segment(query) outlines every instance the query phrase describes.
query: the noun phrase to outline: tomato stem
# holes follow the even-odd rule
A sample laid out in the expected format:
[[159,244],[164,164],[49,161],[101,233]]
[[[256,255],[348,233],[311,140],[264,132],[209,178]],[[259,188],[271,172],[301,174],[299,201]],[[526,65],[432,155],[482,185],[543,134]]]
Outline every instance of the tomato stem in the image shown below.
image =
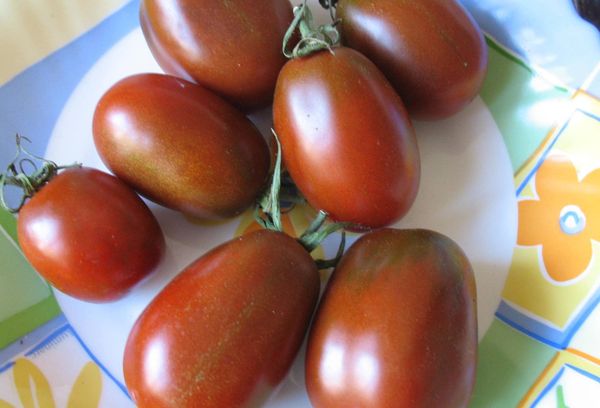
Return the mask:
[[[333,47],[339,44],[340,36],[336,26],[339,21],[334,19],[333,13],[331,14],[333,22],[329,24],[322,25],[316,28],[314,26],[312,13],[305,0],[302,5],[294,7],[294,18],[284,37],[282,49],[283,54],[289,59],[303,57],[325,49],[331,52]],[[296,30],[300,32],[300,39],[291,51],[288,48]]]
[[[316,231],[310,231],[308,230],[303,233],[298,240],[308,252],[311,252],[319,246],[324,239],[333,233],[343,229],[349,225],[349,223],[341,223],[337,222],[324,224],[324,220]],[[327,217],[326,213],[320,210],[317,220],[323,213],[326,218]]]
[[259,200],[257,207],[256,205],[254,215],[257,222],[264,228],[282,232],[283,230],[281,219],[280,197],[281,177],[281,146],[278,138],[273,129],[272,131],[276,142],[277,150],[275,167],[274,168],[270,188],[266,192]]
[[[22,141],[32,142],[27,138],[17,134],[16,139],[17,152],[12,162],[8,165],[5,173],[0,175],[0,205],[6,210],[11,213],[16,213],[20,211],[27,199],[29,199],[47,183],[62,169],[82,166],[78,162],[72,165],[60,166],[54,162],[32,154],[23,147]],[[12,207],[7,204],[5,194],[5,185],[15,186],[21,189],[23,193],[17,206]],[[25,169],[26,164],[30,165],[34,170],[28,173]],[[41,161],[43,163],[39,169],[33,159]],[[27,156],[22,159],[22,155]]]
[[327,213],[321,210],[320,210],[315,218],[309,226],[305,232],[304,230],[303,236],[311,234],[313,234],[319,230],[323,225],[325,222],[327,218]]
[[[281,209],[280,200],[282,178],[282,158],[281,145],[275,132],[273,132],[277,148],[276,161],[274,168],[270,187],[258,201],[255,207],[254,216],[256,220],[263,228],[283,232],[281,217]],[[307,228],[300,236],[297,240],[309,253],[315,250],[322,242],[326,238],[333,233],[347,227],[350,223],[326,223],[328,216],[326,212],[321,210]],[[317,260],[316,262],[318,267],[328,268],[336,264],[344,250],[345,242],[345,233],[342,233],[342,238],[338,253],[335,258],[328,260]],[[290,185],[291,180],[286,181]]]

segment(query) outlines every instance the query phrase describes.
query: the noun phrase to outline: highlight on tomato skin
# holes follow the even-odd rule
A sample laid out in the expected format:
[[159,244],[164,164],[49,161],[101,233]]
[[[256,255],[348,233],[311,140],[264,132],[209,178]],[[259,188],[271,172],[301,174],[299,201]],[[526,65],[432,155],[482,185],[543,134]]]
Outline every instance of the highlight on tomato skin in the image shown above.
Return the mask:
[[249,110],[265,107],[272,101],[277,74],[286,61],[281,52],[281,41],[293,18],[291,3],[285,0],[142,0],[140,10],[140,24],[148,45],[157,62],[166,72],[201,84],[242,109]]
[[281,141],[284,162],[291,176],[306,199],[315,208],[325,211],[335,221],[352,223],[355,229],[372,229],[391,225],[406,214],[414,202],[420,181],[420,157],[413,127],[401,99],[377,67],[359,52],[345,47],[335,47],[330,50],[323,50],[304,57],[293,58],[286,63],[278,78],[273,107],[274,128]]
[[337,7],[337,16],[341,21],[341,28],[344,44],[363,53],[379,67],[393,85],[405,103],[412,118],[423,120],[437,120],[449,117],[459,112],[478,95],[486,75],[488,60],[485,39],[477,23],[457,0],[431,0],[409,1],[383,0],[339,0]]
[[128,338],[124,356],[124,373],[127,387],[138,406],[155,408],[234,407],[260,406],[286,375],[301,345],[318,298],[320,281],[317,267],[307,251],[294,239],[284,233],[267,230],[259,230],[234,238],[203,255],[186,268],[156,296],[137,320]]
[[68,295],[89,302],[108,302],[120,299],[157,268],[165,251],[165,240],[156,218],[137,194],[116,177],[98,170],[84,167],[63,170],[39,190],[20,210],[17,222],[17,230],[19,243],[26,257],[37,271],[56,288]]
[[476,288],[472,268],[464,252],[449,238],[434,231],[381,229],[361,236],[346,252],[332,274],[316,312],[308,338],[305,364],[307,392],[314,407],[343,408],[352,406],[371,407],[466,407],[471,397],[475,380],[478,344],[477,338]]
[[251,206],[266,185],[270,164],[270,153],[267,143],[254,124],[237,109],[210,91],[194,83],[168,75],[146,73],[127,77],[114,84],[100,99],[94,112],[93,125],[94,143],[101,158],[111,171],[145,197],[162,205],[200,219],[223,219],[235,216]]

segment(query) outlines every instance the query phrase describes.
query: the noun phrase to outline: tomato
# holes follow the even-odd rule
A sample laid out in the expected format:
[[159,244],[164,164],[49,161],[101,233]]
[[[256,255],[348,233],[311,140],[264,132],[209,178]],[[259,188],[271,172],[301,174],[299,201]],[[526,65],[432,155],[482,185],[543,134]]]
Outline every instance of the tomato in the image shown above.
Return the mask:
[[112,175],[90,168],[72,168],[63,171],[53,178],[20,209],[17,226],[19,243],[26,257],[37,271],[55,287],[66,294],[86,301],[99,302],[113,301],[123,296],[135,285],[156,268],[165,250],[164,237],[157,221],[146,205],[129,187]]
[[284,162],[295,183],[313,207],[327,212],[333,220],[353,223],[360,228],[375,228],[391,224],[406,213],[415,199],[420,177],[420,159],[413,129],[401,100],[379,70],[363,55],[349,48],[339,47],[330,52],[324,51],[288,61],[280,73],[276,87],[273,110],[275,130],[281,141]]
[[475,378],[477,348],[476,293],[472,269],[462,250],[449,238],[431,231],[382,229],[362,236],[345,254],[333,273],[317,311],[308,341],[306,360],[306,380],[309,397],[315,407],[465,407],[469,401]]
[[260,230],[243,235],[219,246],[205,254],[180,273],[149,305],[136,322],[127,342],[124,358],[124,372],[126,383],[135,402],[142,407],[201,407],[234,408],[260,405],[272,390],[286,375],[302,342],[319,293],[319,277],[316,265],[308,253],[296,240],[285,234],[268,230]]
[[452,115],[464,108],[480,91],[487,69],[487,47],[482,33],[474,20],[457,0],[431,0],[409,1],[385,0],[340,0],[337,7],[337,15],[342,21],[342,32],[345,44],[363,53],[379,67],[394,86],[404,101],[410,114],[419,119],[441,119]]
[[270,165],[270,153],[264,138],[252,123],[239,111],[211,92],[193,83],[167,75],[155,74],[139,74],[121,80],[106,92],[97,105],[93,121],[94,142],[103,161],[115,174],[151,200],[189,215],[205,219],[227,218],[236,215],[252,204],[265,185]]
[[239,106],[248,109],[266,106],[271,102],[278,72],[285,62],[281,49],[282,39],[293,18],[291,4],[285,0],[143,0],[141,6],[140,19],[143,32],[150,49],[159,64],[168,73],[198,82]]

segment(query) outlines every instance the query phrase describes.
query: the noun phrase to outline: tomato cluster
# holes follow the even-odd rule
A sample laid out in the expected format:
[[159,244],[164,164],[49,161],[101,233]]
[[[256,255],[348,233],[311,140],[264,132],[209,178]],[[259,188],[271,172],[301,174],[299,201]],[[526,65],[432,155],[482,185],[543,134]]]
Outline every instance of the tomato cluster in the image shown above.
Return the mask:
[[[421,161],[411,118],[442,119],[459,111],[477,95],[486,72],[487,54],[482,34],[466,11],[454,0],[395,1],[347,0],[320,2],[324,7],[336,7],[340,22],[315,28],[306,3],[293,9],[285,0],[142,0],[140,21],[148,46],[166,74],[137,74],[115,83],[98,102],[93,121],[94,142],[103,161],[117,177],[86,168],[40,172],[26,181],[15,172],[1,181],[23,186],[31,199],[23,205],[19,218],[19,239],[25,253],[39,272],[61,291],[91,302],[118,299],[155,268],[165,249],[159,224],[137,194],[198,219],[231,218],[256,203],[266,189],[272,193],[260,219],[266,228],[228,241],[198,258],[161,291],[140,316],[130,334],[124,356],[124,375],[132,397],[142,407],[250,407],[263,402],[287,373],[306,333],[320,293],[318,267],[309,253],[327,233],[342,227],[366,233],[339,259],[319,306],[307,340],[306,383],[311,402],[317,407],[467,406],[473,386],[477,350],[475,281],[468,259],[454,241],[433,231],[387,229],[410,209],[418,191]],[[306,234],[296,239],[281,232],[278,222],[278,188],[281,160],[304,199],[321,214]],[[280,145],[270,191],[267,185],[272,164],[269,144],[244,113],[273,103],[273,126]],[[84,230],[95,229],[94,242]],[[324,224],[325,215],[336,224]]]

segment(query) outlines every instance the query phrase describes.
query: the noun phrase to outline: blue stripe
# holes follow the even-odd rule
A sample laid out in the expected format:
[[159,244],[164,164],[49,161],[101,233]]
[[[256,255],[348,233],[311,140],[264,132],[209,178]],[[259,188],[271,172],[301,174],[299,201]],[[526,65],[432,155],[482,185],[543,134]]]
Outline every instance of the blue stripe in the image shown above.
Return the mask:
[[570,118],[565,124],[563,124],[559,131],[548,147],[544,152],[540,159],[518,188],[516,192],[517,197],[519,196],[535,174],[539,168],[545,160],[547,156],[554,146],[570,122]]
[[570,364],[566,364],[566,366],[572,369],[580,374],[593,380],[600,383],[600,377],[594,374],[577,367]]
[[588,301],[584,308],[583,308],[562,331],[548,326],[534,318],[525,315],[512,307],[503,300],[498,308],[496,312],[496,317],[510,326],[530,336],[543,343],[558,349],[565,349],[568,345],[581,326],[600,303],[600,290],[597,290]]
[[[548,330],[549,328],[532,319],[527,325],[519,323],[515,320],[521,320],[518,318],[526,319],[530,319],[515,311],[515,316],[506,317],[506,313],[501,313],[500,310],[505,301],[501,301],[501,305],[495,315],[499,320],[511,327],[542,343],[543,343],[556,349],[562,348],[560,342],[553,341],[546,337],[544,337],[537,332],[529,329],[532,326],[542,326],[544,330]],[[515,310],[509,307],[511,306],[506,305],[511,310]]]
[[95,356],[79,336],[75,330],[71,327],[71,331],[74,336],[95,364],[97,364],[100,369],[113,381],[130,400],[132,400],[125,385],[123,384],[113,376],[110,372]]
[[[585,111],[581,111],[584,115],[588,116],[595,120],[600,121],[600,115],[597,115],[590,112]],[[599,77],[600,79],[600,76]]]
[[6,371],[12,368],[15,364],[15,362],[10,362],[3,366],[0,366],[0,374],[1,374]]
[[56,317],[36,328],[32,331],[6,347],[0,351],[0,364],[10,361],[14,358],[14,356],[20,355],[28,351],[29,349],[45,339],[49,334],[68,323],[64,315],[62,313]]
[[[72,326],[66,324],[53,332],[35,347],[26,353],[25,356],[29,357],[41,351],[58,338],[66,333],[72,334],[79,343],[91,360],[108,376],[131,401],[131,398],[126,387],[112,375],[108,369],[100,362],[82,340]],[[15,362],[11,362],[0,368],[0,374],[14,366]]]
[[564,372],[565,370],[563,366],[551,381],[544,388],[536,399],[532,404],[531,408],[532,408],[536,407],[539,403],[557,383]]
[[534,402],[532,404],[532,408],[536,407],[547,394],[553,389],[560,379],[565,372],[565,368],[569,368],[576,372],[597,382],[600,382],[600,377],[597,376],[578,367],[574,366],[570,364],[564,364],[557,373],[541,392]]
[[600,121],[600,116],[595,115],[591,113],[577,109],[576,109],[571,117],[563,124],[553,140],[548,147],[544,152],[534,167],[519,186],[516,192],[517,197],[519,196],[543,163],[549,153],[553,148],[568,126],[576,113],[580,113],[593,119]]
[[596,308],[600,302],[600,290],[597,290],[595,294],[591,298],[588,303],[577,316],[573,320],[571,324],[567,327],[566,331],[567,333],[565,341],[565,348],[577,332],[590,315]]
[[58,337],[65,333],[70,327],[68,324],[57,330],[51,334],[44,340],[25,354],[26,358],[30,356],[37,353],[48,346],[51,343]]

